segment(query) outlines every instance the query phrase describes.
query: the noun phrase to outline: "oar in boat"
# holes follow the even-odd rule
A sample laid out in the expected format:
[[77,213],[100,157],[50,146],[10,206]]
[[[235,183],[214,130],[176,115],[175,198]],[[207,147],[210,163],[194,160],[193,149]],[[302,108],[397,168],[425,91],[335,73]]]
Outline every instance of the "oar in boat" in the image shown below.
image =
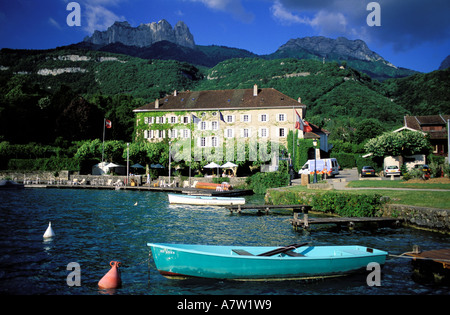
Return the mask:
[[264,253],[259,254],[256,256],[271,256],[289,251],[309,244],[311,242],[307,242],[305,243],[293,244],[286,246],[281,247]]

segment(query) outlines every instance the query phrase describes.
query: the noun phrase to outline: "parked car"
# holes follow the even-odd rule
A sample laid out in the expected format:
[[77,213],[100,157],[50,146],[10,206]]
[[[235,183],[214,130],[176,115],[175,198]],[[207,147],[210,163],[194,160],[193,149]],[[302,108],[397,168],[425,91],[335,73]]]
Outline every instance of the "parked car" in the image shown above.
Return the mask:
[[336,175],[339,175],[339,171],[340,167],[336,158],[331,158],[327,159],[324,159],[308,160],[302,167],[299,171],[300,176],[302,174],[313,174],[315,170],[318,174],[322,174],[326,173],[328,176],[333,177]]
[[363,166],[361,170],[361,175],[362,177],[367,176],[375,176],[375,169],[371,166]]
[[419,170],[423,171],[423,175],[422,178],[425,179],[429,179],[431,176],[431,169],[428,165],[424,164],[417,164],[413,167],[416,169],[420,169]]
[[384,176],[386,177],[392,175],[396,176],[400,176],[401,174],[401,172],[398,166],[392,165],[390,166],[386,166],[384,170]]
[[415,168],[422,169],[422,171],[427,172],[431,172],[431,170],[429,166],[425,164],[417,164],[413,167]]

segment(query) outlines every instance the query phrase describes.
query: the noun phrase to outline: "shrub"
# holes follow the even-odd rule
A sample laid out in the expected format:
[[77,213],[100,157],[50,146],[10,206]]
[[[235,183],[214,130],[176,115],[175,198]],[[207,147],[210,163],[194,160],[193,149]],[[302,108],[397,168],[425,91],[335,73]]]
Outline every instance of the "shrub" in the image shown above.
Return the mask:
[[265,201],[269,204],[304,204],[312,206],[314,211],[318,211],[348,217],[371,217],[380,216],[382,204],[388,200],[383,200],[382,196],[378,194],[355,194],[336,192],[314,193],[300,193],[291,191],[275,190],[271,190],[269,194],[266,195]]
[[285,172],[276,171],[278,172],[262,173],[258,173],[247,178],[246,182],[249,188],[253,190],[255,194],[264,194],[268,188],[272,188],[281,187],[289,185],[289,174]]
[[333,158],[336,158],[341,168],[352,168],[356,166],[355,155],[356,154],[346,153],[334,153],[336,154],[331,154],[332,159]]
[[334,213],[340,216],[353,217],[369,217],[378,216],[382,204],[381,195],[375,194],[352,194],[346,193],[326,192],[328,193],[316,194],[312,197],[312,206],[314,210],[326,212],[330,213]]

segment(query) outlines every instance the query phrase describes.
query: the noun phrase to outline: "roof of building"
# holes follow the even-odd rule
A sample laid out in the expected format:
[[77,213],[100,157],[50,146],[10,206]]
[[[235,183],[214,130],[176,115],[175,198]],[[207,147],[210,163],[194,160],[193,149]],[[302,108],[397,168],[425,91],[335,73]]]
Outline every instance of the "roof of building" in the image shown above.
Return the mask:
[[330,133],[330,132],[311,123],[308,124],[311,126],[312,130],[311,132],[306,132],[304,136],[305,139],[312,139],[321,138],[321,135],[319,135],[325,133],[323,134],[329,135]]
[[[171,95],[159,99],[134,110],[134,112],[149,111],[158,111],[209,110],[218,109],[229,110],[286,107],[284,108],[301,107],[306,108],[306,105],[302,104],[300,99],[297,101],[272,88],[266,88],[258,89],[256,85],[254,89],[213,90],[199,91],[193,91],[175,92]],[[158,101],[158,108],[154,105]],[[254,97],[255,88],[257,92]]]
[[[404,116],[404,128],[416,130],[425,132],[430,134],[430,139],[447,139],[447,134],[446,125],[448,120],[450,119],[450,115],[429,115],[427,116]],[[442,129],[438,130],[434,130],[429,128],[424,129],[424,127],[430,127],[433,126],[442,126]]]

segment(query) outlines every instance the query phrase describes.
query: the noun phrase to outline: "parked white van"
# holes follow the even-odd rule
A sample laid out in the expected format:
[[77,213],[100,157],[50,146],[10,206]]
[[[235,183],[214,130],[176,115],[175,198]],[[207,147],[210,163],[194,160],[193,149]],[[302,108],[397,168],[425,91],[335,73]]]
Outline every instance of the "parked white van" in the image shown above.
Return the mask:
[[[326,159],[308,160],[302,167],[300,171],[299,169],[299,174],[314,174],[314,170],[316,170],[317,174],[327,174],[327,176],[329,176],[334,177],[334,176],[339,174],[339,166],[338,161],[334,158],[328,158],[330,159]],[[316,162],[317,165],[315,165],[315,160]]]

